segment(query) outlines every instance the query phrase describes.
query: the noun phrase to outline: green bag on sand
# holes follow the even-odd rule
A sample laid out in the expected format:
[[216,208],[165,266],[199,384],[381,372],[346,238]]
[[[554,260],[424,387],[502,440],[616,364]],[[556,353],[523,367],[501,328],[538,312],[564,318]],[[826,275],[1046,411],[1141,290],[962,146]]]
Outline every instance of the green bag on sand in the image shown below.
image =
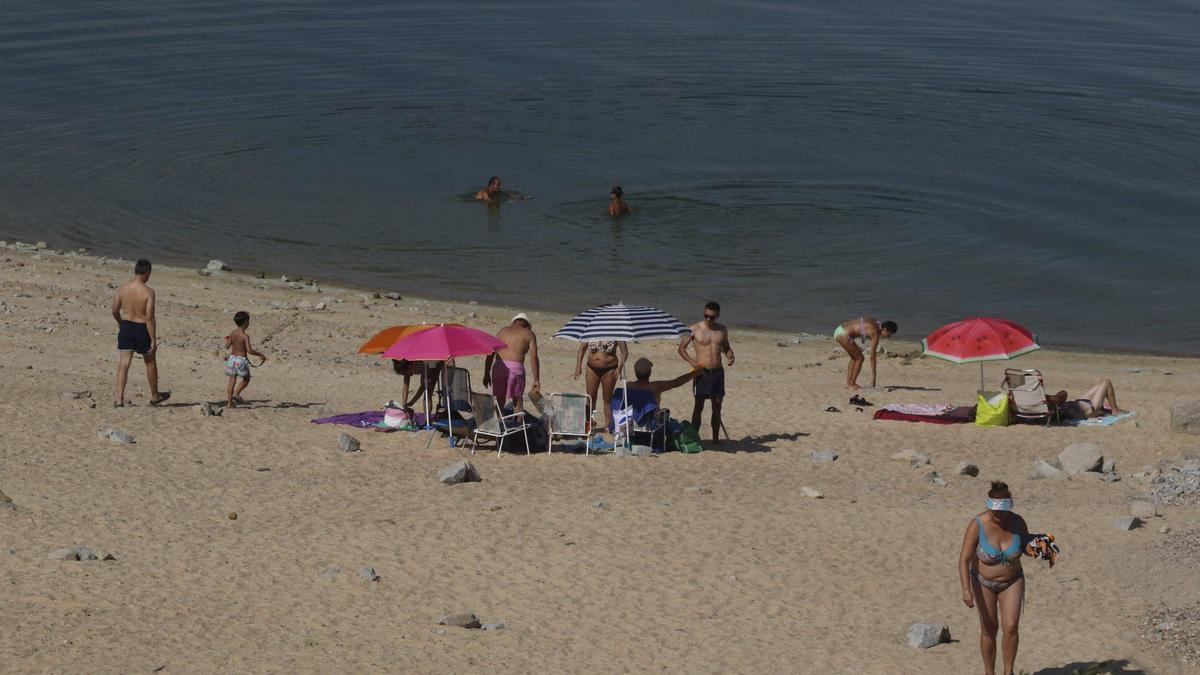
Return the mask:
[[1009,422],[1009,400],[1007,392],[993,392],[979,391],[978,395],[975,424],[979,426],[992,427],[1007,426]]
[[697,453],[702,451],[702,447],[698,430],[688,422],[679,422],[678,427],[672,430],[669,439],[669,445],[670,449],[687,454]]

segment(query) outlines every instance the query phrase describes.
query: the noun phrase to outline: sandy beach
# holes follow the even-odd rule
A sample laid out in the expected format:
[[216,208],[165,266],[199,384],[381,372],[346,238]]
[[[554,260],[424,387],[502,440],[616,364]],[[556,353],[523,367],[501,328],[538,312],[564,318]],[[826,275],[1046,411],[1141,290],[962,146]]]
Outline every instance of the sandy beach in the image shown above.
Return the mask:
[[[8,247],[0,251],[0,373],[7,391],[0,399],[0,487],[13,508],[0,508],[0,583],[5,588],[0,672],[523,672],[980,673],[977,617],[958,599],[957,556],[965,523],[981,510],[989,479],[1006,480],[1032,529],[1057,535],[1065,557],[1053,570],[1027,558],[1028,589],[1017,670],[1034,673],[1110,672],[1185,673],[1200,667],[1144,635],[1146,617],[1157,610],[1200,607],[1200,559],[1163,553],[1200,526],[1196,505],[1165,505],[1142,528],[1119,532],[1111,523],[1129,512],[1127,501],[1153,487],[1141,474],[1164,460],[1200,454],[1200,437],[1169,433],[1170,403],[1199,397],[1200,359],[1040,350],[1010,365],[1043,370],[1050,388],[1079,392],[1107,376],[1134,418],[1109,427],[976,427],[878,421],[846,404],[845,355],[833,341],[738,329],[736,306],[723,308],[738,362],[729,370],[725,417],[733,442],[718,450],[643,458],[553,453],[474,456],[482,482],[446,487],[435,477],[465,453],[423,433],[384,433],[309,423],[314,417],[376,409],[401,394],[389,364],[353,353],[365,337],[390,324],[455,321],[493,332],[522,308],[408,298],[372,298],[367,291],[156,266],[162,387],[174,393],[166,406],[150,408],[142,363],[135,360],[129,379],[134,406],[114,410],[115,326],[108,310],[113,285],[129,280],[133,262]],[[879,362],[879,388],[863,394],[874,403],[974,403],[979,368],[905,356],[919,347],[902,329]],[[205,418],[196,406],[225,398],[220,345],[238,309],[252,314],[251,339],[273,359],[255,371],[247,407]],[[1116,483],[1087,474],[1067,480],[1030,480],[1030,466],[1078,442],[1094,443],[1116,463]],[[530,312],[541,346],[544,391],[582,391],[572,375],[576,344],[548,339],[569,316]],[[631,358],[649,356],[660,378],[685,372],[672,342],[631,344]],[[905,645],[905,631],[916,622],[946,623],[953,640],[924,651]],[[110,561],[54,561],[49,552],[78,544],[112,553]],[[484,631],[438,626],[441,616],[468,611],[504,629]],[[691,413],[686,386],[663,397],[677,417]],[[915,468],[890,456],[908,448],[929,455],[933,464]],[[335,442],[342,430],[362,441],[362,453],[346,454]],[[110,427],[130,433],[137,442],[118,445],[97,435]],[[981,466],[979,478],[955,474],[962,459]],[[1005,363],[986,364],[988,384],[999,384]],[[481,391],[481,359],[463,360]],[[835,449],[837,462],[814,463],[810,454]],[[805,485],[825,494],[820,500],[802,495]]]

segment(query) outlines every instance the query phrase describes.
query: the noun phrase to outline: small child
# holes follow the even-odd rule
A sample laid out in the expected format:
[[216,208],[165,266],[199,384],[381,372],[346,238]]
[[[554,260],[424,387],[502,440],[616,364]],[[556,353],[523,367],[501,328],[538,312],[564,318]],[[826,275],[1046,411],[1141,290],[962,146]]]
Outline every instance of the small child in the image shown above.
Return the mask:
[[[237,327],[233,332],[225,337],[225,347],[231,351],[225,362],[225,373],[229,377],[227,389],[227,401],[226,406],[231,408],[246,402],[239,396],[248,385],[251,377],[248,355],[259,356],[264,363],[268,357],[252,348],[248,334],[246,333],[250,320],[249,314],[244,311],[238,311],[234,316],[234,321]],[[237,377],[242,377],[242,382],[237,386]]]

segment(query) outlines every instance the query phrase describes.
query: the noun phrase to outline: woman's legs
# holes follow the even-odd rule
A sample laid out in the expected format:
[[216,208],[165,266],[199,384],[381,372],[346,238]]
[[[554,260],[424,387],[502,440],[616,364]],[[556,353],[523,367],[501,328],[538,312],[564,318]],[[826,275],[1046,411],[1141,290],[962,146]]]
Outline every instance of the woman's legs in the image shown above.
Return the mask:
[[606,372],[600,382],[602,386],[604,413],[607,426],[612,426],[613,422],[612,415],[612,399],[618,375],[616,368]]
[[[600,383],[600,379],[591,368],[590,366],[585,365],[584,369],[586,382],[586,389],[591,402],[594,406],[597,401],[597,395]],[[588,411],[588,420],[593,419],[593,412],[591,408]]]
[[998,628],[997,601],[997,594],[983,587],[976,579],[972,578],[972,588],[980,621],[980,649],[986,675],[995,675],[994,665],[996,653],[996,637]]
[[1014,666],[1019,644],[1019,623],[1022,611],[1025,586],[1025,580],[1023,576],[999,594],[996,600],[1000,610],[1001,626],[1003,633],[1003,655],[1004,671],[1006,675],[1014,672]]
[[864,357],[860,348],[846,335],[844,334],[837,337],[837,343],[844,348],[851,358],[847,374],[847,387],[856,390],[861,388],[855,384],[864,362]]
[[1125,412],[1118,407],[1115,395],[1115,391],[1109,379],[1103,379],[1096,385],[1087,391],[1082,397],[1088,399],[1093,405],[1095,416],[1099,416],[1103,414],[1103,407],[1106,401],[1114,414],[1121,414]]

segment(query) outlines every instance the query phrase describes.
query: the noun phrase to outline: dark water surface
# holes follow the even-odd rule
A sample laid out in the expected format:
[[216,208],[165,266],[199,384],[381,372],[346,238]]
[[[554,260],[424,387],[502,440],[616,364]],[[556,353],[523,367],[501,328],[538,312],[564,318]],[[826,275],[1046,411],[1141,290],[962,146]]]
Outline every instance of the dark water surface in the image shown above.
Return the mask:
[[[655,304],[691,322],[709,297],[723,302],[727,323],[824,332],[861,312],[896,320],[908,338],[975,313],[1005,316],[1034,329],[1048,343],[1200,353],[1200,1],[1063,0],[1055,3],[936,0],[920,4],[817,0],[806,2],[394,2],[132,1],[58,3],[0,0],[0,236],[197,265],[217,256],[237,268],[283,270],[387,289],[575,311],[609,300]],[[532,198],[489,208],[463,198],[493,174]],[[608,188],[620,182],[636,212],[616,223],[605,215]],[[1146,343],[1158,325],[1173,337]]]

